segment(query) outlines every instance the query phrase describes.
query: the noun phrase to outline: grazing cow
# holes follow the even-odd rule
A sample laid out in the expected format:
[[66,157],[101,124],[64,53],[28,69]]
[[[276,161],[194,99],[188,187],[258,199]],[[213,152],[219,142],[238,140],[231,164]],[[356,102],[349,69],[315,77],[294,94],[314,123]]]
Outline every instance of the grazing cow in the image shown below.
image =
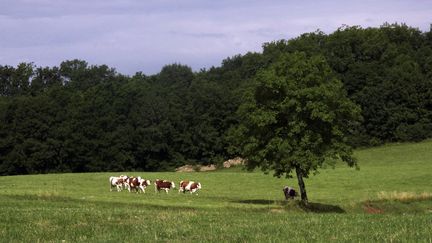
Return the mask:
[[130,177],[126,182],[127,187],[130,193],[131,192],[134,190],[138,193],[142,191],[144,194],[145,192],[145,188],[152,183],[151,182],[150,180],[143,179],[140,177]]
[[[181,192],[186,193],[184,192],[189,191],[191,194],[198,191],[198,190],[202,188],[201,185],[201,183],[192,181],[187,181],[181,181],[179,184],[179,193]],[[198,195],[197,193],[196,195]]]
[[151,185],[151,181],[150,180],[142,179],[139,182],[139,189],[141,189],[144,194],[145,192],[145,188],[150,185]]
[[109,178],[110,186],[110,191],[112,191],[113,187],[116,187],[118,192],[120,192],[125,184],[127,179],[128,179],[128,176],[122,175],[118,177],[113,177],[113,176]]
[[155,187],[155,192],[159,192],[161,190],[165,190],[167,194],[168,192],[171,188],[175,188],[175,183],[170,181],[164,180],[156,179],[154,183]]
[[138,193],[140,188],[139,189],[141,178],[142,177],[135,177],[131,176],[133,177],[128,178],[126,182],[127,186],[127,187],[129,191],[130,192],[134,190]]
[[296,191],[293,188],[286,186],[283,189],[283,190],[286,200],[293,199],[294,199],[294,197],[298,195]]

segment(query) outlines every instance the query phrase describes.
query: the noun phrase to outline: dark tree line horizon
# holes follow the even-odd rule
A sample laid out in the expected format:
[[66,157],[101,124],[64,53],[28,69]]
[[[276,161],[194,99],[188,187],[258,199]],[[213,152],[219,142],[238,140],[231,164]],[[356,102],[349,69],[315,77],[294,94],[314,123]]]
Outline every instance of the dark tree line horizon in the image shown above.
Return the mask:
[[84,60],[68,60],[55,67],[37,67],[30,63],[22,63],[16,66],[0,65],[0,175],[66,172],[123,171],[129,170],[160,171],[170,170],[185,164],[218,164],[237,155],[231,148],[237,146],[231,138],[230,128],[237,125],[240,119],[237,110],[244,101],[244,92],[256,83],[256,74],[267,69],[285,54],[300,53],[309,57],[318,55],[324,58],[338,79],[342,82],[350,100],[361,108],[362,122],[350,124],[349,142],[354,147],[374,146],[388,142],[420,141],[432,137],[432,31],[425,32],[402,24],[385,24],[379,28],[342,27],[329,35],[319,31],[304,34],[296,38],[265,43],[261,53],[249,53],[226,58],[220,66],[193,72],[190,67],[180,64],[165,65],[156,75],[148,75],[138,72],[132,76],[122,75],[106,65],[90,65]]

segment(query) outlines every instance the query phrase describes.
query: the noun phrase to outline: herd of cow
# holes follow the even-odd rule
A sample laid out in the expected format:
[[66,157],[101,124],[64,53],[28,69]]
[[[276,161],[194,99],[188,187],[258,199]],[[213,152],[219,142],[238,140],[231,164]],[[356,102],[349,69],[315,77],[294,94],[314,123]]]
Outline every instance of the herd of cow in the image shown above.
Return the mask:
[[[139,177],[135,177],[131,176],[122,175],[118,177],[113,176],[109,178],[110,186],[110,191],[112,191],[115,187],[119,192],[126,189],[130,192],[135,191],[138,193],[141,192],[145,193],[145,189],[152,184],[150,180]],[[192,181],[184,180],[186,181],[180,181],[179,186],[179,193],[181,192],[185,193],[186,192],[194,193],[201,189],[201,183]],[[174,182],[172,181],[156,179],[154,182],[155,192],[158,192],[162,190],[166,191],[167,194],[170,189],[174,189],[176,187]]]
[[[138,193],[142,192],[145,193],[145,189],[152,184],[150,180],[139,177],[130,176],[122,175],[118,177],[113,176],[109,178],[110,188],[110,192],[115,188],[119,192],[126,189],[130,192],[135,191]],[[196,193],[201,187],[201,183],[192,181],[185,180],[179,182],[179,193],[181,192],[186,193],[184,192]],[[176,187],[174,182],[172,181],[156,179],[154,183],[155,192],[160,192],[162,189],[168,193],[170,189],[174,189]],[[299,194],[293,188],[286,186],[282,189],[286,200],[293,199]]]

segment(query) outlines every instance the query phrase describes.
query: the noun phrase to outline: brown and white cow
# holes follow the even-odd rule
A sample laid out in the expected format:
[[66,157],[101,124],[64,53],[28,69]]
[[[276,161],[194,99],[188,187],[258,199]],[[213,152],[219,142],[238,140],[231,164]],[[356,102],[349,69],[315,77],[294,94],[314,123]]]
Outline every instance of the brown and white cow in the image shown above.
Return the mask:
[[111,192],[113,188],[116,187],[118,192],[119,192],[124,189],[123,188],[125,185],[126,181],[128,178],[128,176],[124,175],[120,175],[122,176],[116,177],[111,176],[109,179],[110,185],[110,190]]
[[201,183],[192,181],[184,180],[186,181],[181,181],[179,184],[179,193],[181,192],[186,193],[184,192],[189,191],[191,194],[196,192],[200,189],[202,188]]
[[141,177],[136,177],[132,176],[126,180],[126,185],[128,186],[126,186],[129,192],[132,192],[134,189],[138,194],[139,190],[139,189]]
[[150,182],[152,181],[144,179],[140,177],[130,177],[126,182],[126,186],[130,193],[131,192],[135,190],[138,193],[142,191],[144,194],[145,192],[145,188],[152,183]]
[[164,180],[156,179],[154,183],[155,187],[155,192],[159,192],[161,190],[165,190],[167,194],[168,192],[171,188],[175,188],[175,183],[170,181]]
[[151,185],[151,181],[146,179],[141,179],[139,182],[139,188],[144,194],[145,192],[145,190],[147,186]]

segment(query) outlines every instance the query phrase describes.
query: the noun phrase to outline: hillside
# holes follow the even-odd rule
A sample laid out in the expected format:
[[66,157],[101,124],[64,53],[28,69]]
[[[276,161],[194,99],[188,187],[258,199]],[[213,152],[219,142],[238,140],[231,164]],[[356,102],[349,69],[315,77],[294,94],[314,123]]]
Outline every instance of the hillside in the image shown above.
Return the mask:
[[313,240],[324,241],[430,241],[432,237],[432,176],[432,141],[413,144],[392,144],[375,148],[355,151],[359,161],[360,171],[338,164],[333,168],[322,169],[319,174],[306,180],[311,203],[307,208],[295,202],[283,201],[282,189],[284,185],[296,186],[295,181],[275,178],[257,171],[249,173],[234,168],[215,172],[186,173],[124,172],[130,175],[140,176],[153,180],[157,178],[173,180],[177,183],[183,179],[191,179],[202,182],[203,188],[197,195],[178,194],[176,189],[169,194],[155,193],[152,185],[145,194],[109,191],[108,177],[120,173],[90,173],[7,176],[0,177],[0,218],[0,231],[4,242],[19,241],[125,241],[213,241],[309,241]]

